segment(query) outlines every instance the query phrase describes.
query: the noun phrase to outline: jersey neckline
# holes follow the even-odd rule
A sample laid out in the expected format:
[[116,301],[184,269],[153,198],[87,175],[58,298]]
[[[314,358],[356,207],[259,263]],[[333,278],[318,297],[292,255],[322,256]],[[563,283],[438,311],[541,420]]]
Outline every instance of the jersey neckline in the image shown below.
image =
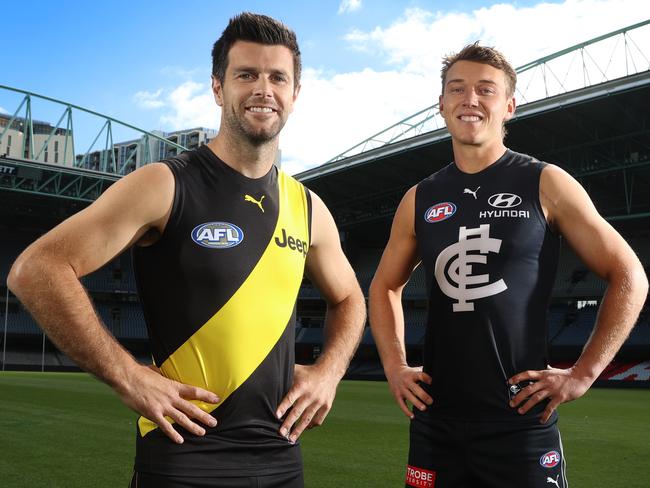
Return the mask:
[[271,181],[277,169],[276,165],[274,163],[267,173],[257,178],[251,178],[244,175],[226,163],[210,149],[206,144],[198,148],[198,151],[203,151],[208,159],[212,161],[236,178],[243,182],[252,183],[265,183]]
[[495,161],[483,169],[475,173],[468,173],[461,170],[458,166],[454,160],[451,164],[453,168],[456,173],[462,175],[466,177],[476,177],[481,176],[487,174],[493,170],[493,168],[498,168],[514,154],[513,150],[506,148],[505,152]]

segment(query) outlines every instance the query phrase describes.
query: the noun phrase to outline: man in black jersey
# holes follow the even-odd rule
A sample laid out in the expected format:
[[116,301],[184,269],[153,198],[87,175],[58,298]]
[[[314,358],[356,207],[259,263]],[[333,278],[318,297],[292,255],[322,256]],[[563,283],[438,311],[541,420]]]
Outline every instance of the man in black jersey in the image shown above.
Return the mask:
[[[214,46],[212,86],[216,102],[222,109],[219,135],[206,146],[142,168],[117,181],[98,200],[39,239],[20,255],[9,274],[8,284],[56,344],[78,364],[114,388],[124,403],[139,414],[133,487],[258,487],[300,488],[304,485],[298,438],[305,429],[322,424],[331,407],[338,384],[359,341],[365,318],[364,300],[353,271],[343,253],[334,221],[320,198],[274,166],[278,148],[278,137],[299,93],[300,53],[294,33],[280,22],[262,15],[246,13],[234,17]],[[79,278],[95,270],[134,244],[134,267],[149,332],[155,369],[139,364],[103,327]],[[293,366],[295,303],[304,270],[319,289],[328,305],[324,351],[313,366]]]
[[[396,212],[389,240],[370,289],[370,321],[391,391],[401,409],[411,420],[409,456],[405,481],[407,487],[449,488],[466,487],[567,488],[565,461],[557,424],[557,406],[583,395],[618,351],[633,326],[646,297],[649,284],[639,260],[621,236],[598,214],[584,189],[561,168],[509,150],[504,144],[504,123],[514,115],[516,73],[498,50],[474,44],[443,60],[440,108],[452,139],[454,162],[408,190]],[[569,370],[549,367],[546,348],[546,312],[557,266],[559,234],[563,236],[592,271],[609,282],[593,333],[579,358]],[[415,267],[421,263],[425,268],[429,303],[423,368],[410,367],[406,361],[401,293]]]

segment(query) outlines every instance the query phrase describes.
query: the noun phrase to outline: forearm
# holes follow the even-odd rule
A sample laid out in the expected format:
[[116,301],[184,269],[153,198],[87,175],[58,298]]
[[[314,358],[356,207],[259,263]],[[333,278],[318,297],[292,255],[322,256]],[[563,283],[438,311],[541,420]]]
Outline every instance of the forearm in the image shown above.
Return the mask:
[[404,322],[403,309],[401,301],[401,290],[391,290],[374,283],[370,291],[369,317],[373,335],[384,369],[388,371],[396,367],[407,366],[404,338]]
[[626,271],[610,281],[599,310],[594,329],[580,357],[574,365],[574,369],[578,375],[588,378],[593,382],[612,360],[627,338],[637,319],[640,311],[647,297],[648,289],[648,282],[642,267],[639,263],[628,267]]
[[107,383],[111,386],[117,388],[125,378],[128,368],[136,365],[135,360],[113,337],[101,323],[86,292],[70,266],[45,259],[21,259],[13,266],[8,279],[8,284],[11,290],[20,300],[57,347],[65,353],[81,367]]
[[343,377],[360,342],[366,318],[364,297],[359,289],[342,301],[334,305],[328,305],[325,323],[325,335],[322,353],[315,364],[336,375],[339,379]]

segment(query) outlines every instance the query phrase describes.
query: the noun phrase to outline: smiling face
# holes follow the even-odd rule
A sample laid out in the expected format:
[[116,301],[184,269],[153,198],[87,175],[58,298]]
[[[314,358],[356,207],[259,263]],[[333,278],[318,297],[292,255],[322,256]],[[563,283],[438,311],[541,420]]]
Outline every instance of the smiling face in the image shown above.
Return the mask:
[[506,76],[504,72],[487,64],[463,60],[454,63],[447,71],[443,93],[440,97],[439,107],[455,145],[486,146],[503,145],[503,124],[513,116],[515,108],[515,101],[513,97],[508,95]]
[[300,87],[294,85],[294,75],[293,55],[289,49],[280,45],[265,45],[251,42],[237,41],[231,48],[228,54],[228,63],[223,82],[213,76],[213,91],[217,104],[222,107],[221,125],[220,132],[239,140],[243,140],[257,146],[273,140],[277,137],[292,110]]

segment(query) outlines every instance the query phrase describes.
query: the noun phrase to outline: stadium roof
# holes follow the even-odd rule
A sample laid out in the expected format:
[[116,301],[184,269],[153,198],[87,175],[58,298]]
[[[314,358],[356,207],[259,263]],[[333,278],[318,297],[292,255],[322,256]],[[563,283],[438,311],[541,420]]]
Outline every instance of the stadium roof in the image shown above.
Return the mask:
[[[514,150],[531,154],[542,160],[557,164],[567,170],[585,186],[602,213],[611,219],[650,217],[650,116],[647,108],[650,103],[650,70],[642,73],[523,105],[509,124],[506,145]],[[393,214],[397,204],[407,189],[452,160],[450,137],[446,129],[440,129],[321,166],[298,175],[299,179],[323,198],[334,214],[338,224],[343,227],[384,218]]]
[[[646,53],[650,44],[650,19],[571,47],[518,68],[518,86],[516,97],[520,103],[514,118],[509,122],[506,145],[516,151],[532,154],[539,159],[559,165],[576,177],[588,190],[600,211],[610,220],[624,220],[650,217],[650,122],[647,108],[650,104],[650,62]],[[367,139],[323,165],[300,173],[297,178],[320,195],[332,211],[339,226],[345,228],[390,217],[407,189],[453,160],[450,138],[435,104]]]

